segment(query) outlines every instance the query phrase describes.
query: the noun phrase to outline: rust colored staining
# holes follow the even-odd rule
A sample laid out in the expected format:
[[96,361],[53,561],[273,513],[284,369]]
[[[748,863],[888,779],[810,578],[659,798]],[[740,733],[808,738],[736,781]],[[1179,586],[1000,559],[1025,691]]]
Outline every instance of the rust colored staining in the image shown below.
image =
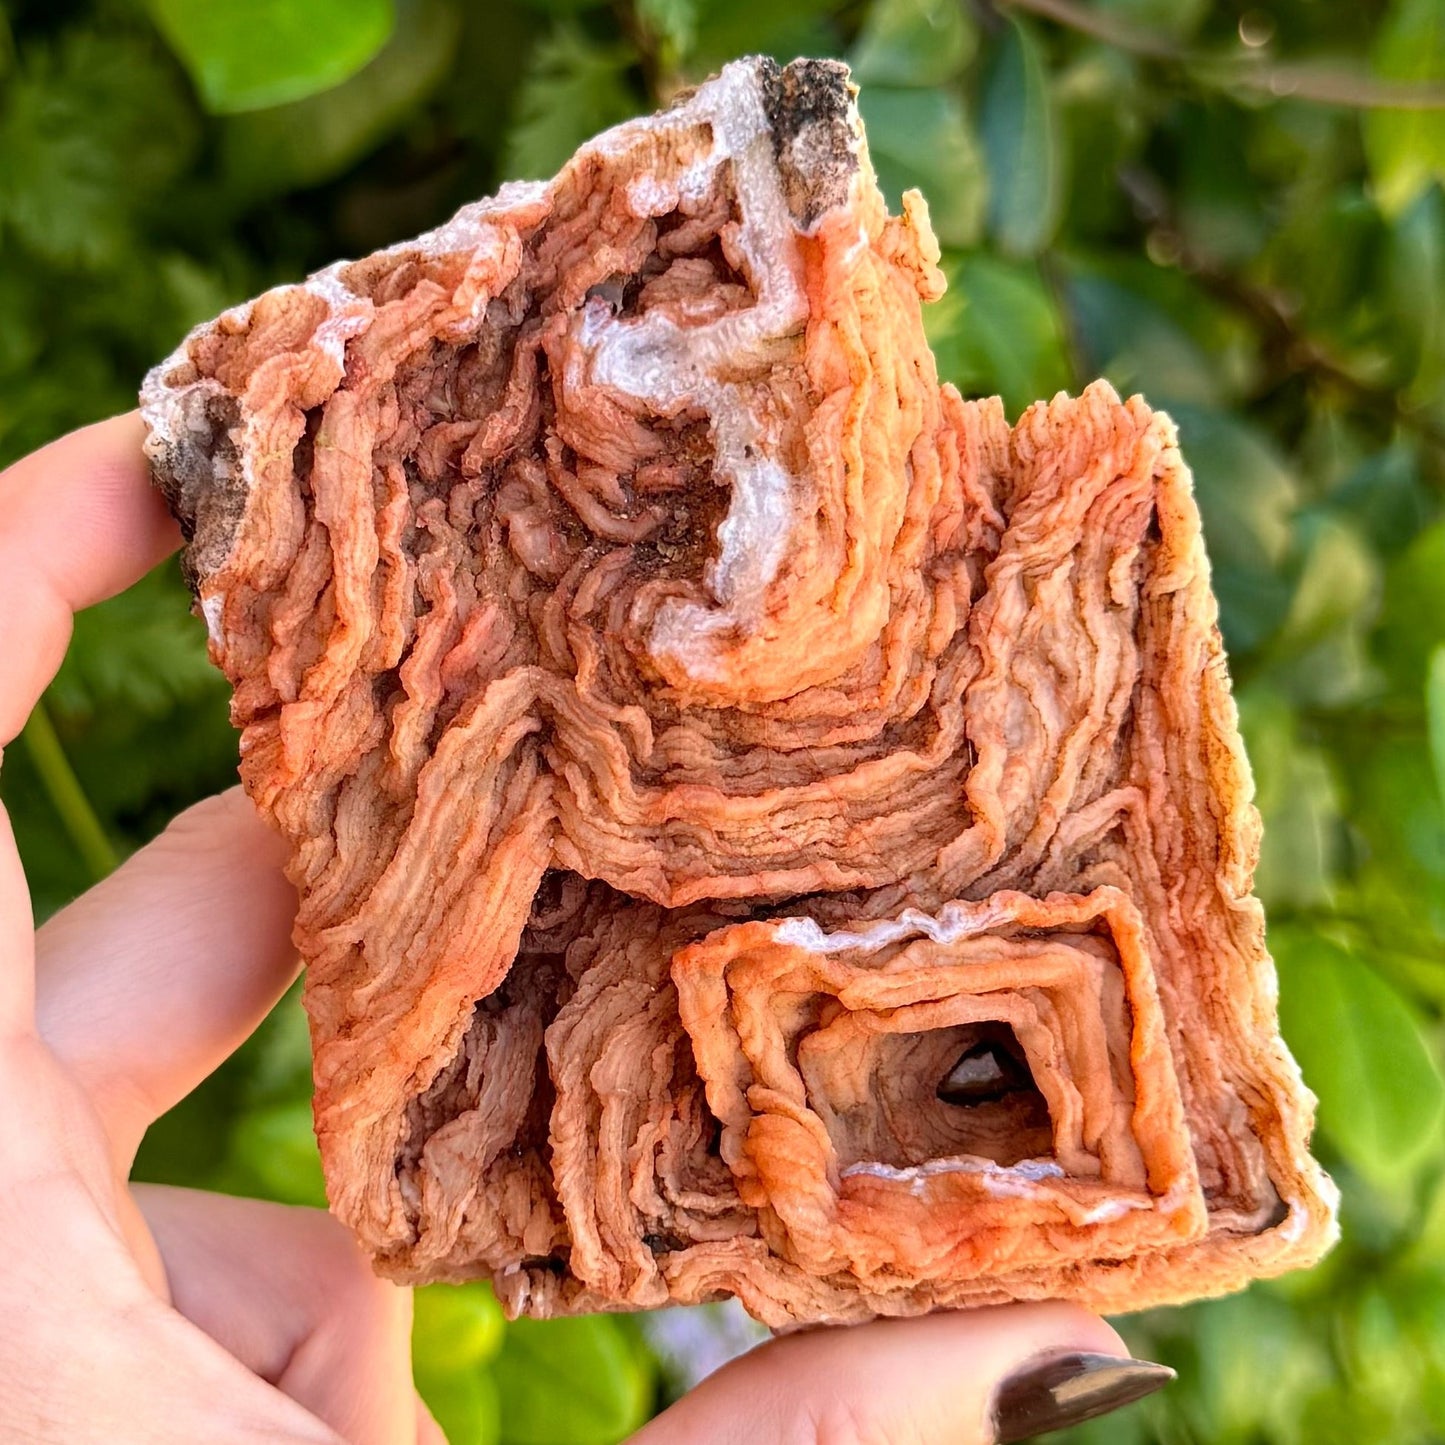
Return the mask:
[[1332,1191],[1306,1152],[1310,1101],[1278,1037],[1261,911],[1249,893],[1257,831],[1188,476],[1169,419],[1100,385],[1032,407],[1010,428],[996,399],[968,402],[937,380],[920,313],[944,286],[921,198],[890,218],[874,183],[845,70],[830,62],[739,61],[665,111],[589,142],[550,184],[509,186],[431,234],[273,292],[200,328],[146,382],[154,472],[191,539],[186,560],[217,661],[231,679],[247,790],[290,842],[315,1047],[316,1119],[333,1207],[394,1278],[489,1278],[515,1312],[644,1307],[734,1294],[771,1325],[912,1313],[939,1305],[1062,1295],[1115,1311],[1222,1291],[1315,1258],[1332,1237]]

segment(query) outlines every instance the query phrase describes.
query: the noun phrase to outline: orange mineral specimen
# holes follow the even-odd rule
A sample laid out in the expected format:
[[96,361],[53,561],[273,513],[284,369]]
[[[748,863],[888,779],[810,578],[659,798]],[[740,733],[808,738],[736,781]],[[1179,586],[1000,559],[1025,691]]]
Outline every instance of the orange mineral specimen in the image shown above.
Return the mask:
[[271,292],[197,330],[145,382],[154,473],[188,532],[186,565],[242,730],[242,778],[261,812],[289,839],[315,1054],[316,1120],[332,1204],[389,1276],[412,1281],[490,1276],[508,1309],[541,1315],[736,1297],[775,1327],[1013,1298],[1066,1297],[1115,1311],[1220,1292],[1315,1259],[1333,1238],[1333,1191],[1306,1152],[1312,1102],[1277,1034],[1273,972],[1250,882],[1259,836],[1189,479],[1169,419],[1100,385],[1032,406],[1011,429],[997,400],[967,401],[937,378],[920,311],[944,286],[922,197],[889,216],[872,172],[845,67],[751,59],[583,147],[550,184],[509,184],[430,234]]

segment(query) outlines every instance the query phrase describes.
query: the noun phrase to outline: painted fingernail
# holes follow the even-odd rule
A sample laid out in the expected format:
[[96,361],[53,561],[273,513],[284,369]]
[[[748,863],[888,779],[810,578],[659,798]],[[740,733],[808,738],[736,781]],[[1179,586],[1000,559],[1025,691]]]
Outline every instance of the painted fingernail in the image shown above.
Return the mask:
[[1018,1372],[1002,1384],[994,1405],[995,1445],[1006,1445],[1074,1425],[1128,1405],[1162,1388],[1177,1377],[1171,1368],[1150,1362],[1093,1353],[1069,1353],[1048,1356]]

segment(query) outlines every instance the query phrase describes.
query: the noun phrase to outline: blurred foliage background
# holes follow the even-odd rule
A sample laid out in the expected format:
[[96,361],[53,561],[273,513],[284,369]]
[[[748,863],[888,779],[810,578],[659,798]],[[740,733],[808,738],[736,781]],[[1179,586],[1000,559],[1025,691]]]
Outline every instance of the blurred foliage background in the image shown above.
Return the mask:
[[[267,286],[417,232],[510,176],[548,176],[581,140],[743,53],[839,55],[854,65],[876,168],[893,201],[911,184],[927,193],[952,286],[928,320],[942,371],[969,394],[1002,393],[1010,409],[1103,374],[1173,413],[1194,469],[1266,834],[1258,880],[1280,969],[1284,1029],[1320,1099],[1318,1148],[1344,1190],[1344,1242],[1320,1269],[1223,1301],[1124,1321],[1136,1349],[1179,1367],[1180,1383],[1143,1406],[1069,1438],[1126,1445],[1418,1442],[1445,1440],[1445,805],[1445,0],[976,0],[0,0],[0,463],[74,426],[132,406],[139,378],[194,323]],[[233,781],[236,750],[225,699],[173,566],[81,619],[61,673],[4,766],[3,787],[42,914],[62,904],[192,801]],[[621,1438],[666,1398],[667,1378],[633,1320],[505,1324],[483,1287],[421,1291],[416,1339],[419,1381],[457,1444],[596,1445]],[[294,996],[214,1079],[155,1128],[139,1162],[143,1176],[314,1203],[323,1199],[309,1123],[307,1038]]]

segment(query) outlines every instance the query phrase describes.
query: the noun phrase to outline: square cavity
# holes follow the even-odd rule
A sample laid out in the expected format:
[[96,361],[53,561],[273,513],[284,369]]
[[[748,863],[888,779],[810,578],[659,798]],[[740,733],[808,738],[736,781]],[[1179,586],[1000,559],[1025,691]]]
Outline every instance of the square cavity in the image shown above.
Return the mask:
[[812,1271],[848,1271],[875,1290],[1045,1265],[1059,1257],[1119,1258],[1146,1243],[1180,1242],[1204,1232],[1205,1209],[1137,911],[1121,891],[1103,887],[1085,895],[1003,893],[846,932],[829,933],[807,918],[752,922],[721,929],[674,956],[680,1010],[741,1197],[758,1210],[771,1248]]

